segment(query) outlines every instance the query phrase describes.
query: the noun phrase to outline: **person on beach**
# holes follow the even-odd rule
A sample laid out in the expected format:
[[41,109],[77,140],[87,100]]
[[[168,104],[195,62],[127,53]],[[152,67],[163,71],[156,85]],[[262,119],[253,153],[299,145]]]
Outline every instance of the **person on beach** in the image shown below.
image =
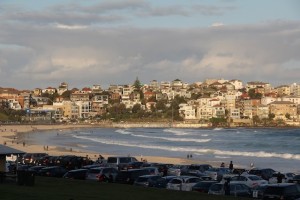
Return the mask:
[[220,166],[221,167],[225,167],[225,163],[223,161]]
[[279,172],[278,171],[277,179],[277,183],[282,183],[283,177],[283,175]]
[[233,170],[233,161],[230,161],[229,168],[232,173]]

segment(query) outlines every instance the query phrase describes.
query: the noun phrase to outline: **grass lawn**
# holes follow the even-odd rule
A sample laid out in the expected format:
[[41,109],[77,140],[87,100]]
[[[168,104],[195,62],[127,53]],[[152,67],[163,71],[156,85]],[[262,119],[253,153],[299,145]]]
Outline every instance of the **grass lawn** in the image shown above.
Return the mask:
[[159,199],[170,200],[201,200],[199,199],[208,200],[234,199],[236,200],[245,198],[238,198],[222,196],[217,196],[202,194],[195,192],[190,192],[172,191],[164,189],[148,188],[137,187],[129,185],[124,185],[112,183],[101,183],[90,181],[73,180],[58,178],[35,177],[35,182],[34,186],[17,185],[16,183],[0,183],[0,199],[3,200],[54,200],[86,200],[90,199],[113,200],[125,200],[129,199],[140,200],[155,200]]

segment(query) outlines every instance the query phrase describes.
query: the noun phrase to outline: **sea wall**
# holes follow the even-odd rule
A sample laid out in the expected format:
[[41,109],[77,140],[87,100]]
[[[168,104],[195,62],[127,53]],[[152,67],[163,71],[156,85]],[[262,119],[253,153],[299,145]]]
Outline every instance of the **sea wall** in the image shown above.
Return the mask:
[[172,124],[168,123],[112,123],[112,127],[117,128],[204,128],[209,127],[208,124],[192,124],[176,123]]

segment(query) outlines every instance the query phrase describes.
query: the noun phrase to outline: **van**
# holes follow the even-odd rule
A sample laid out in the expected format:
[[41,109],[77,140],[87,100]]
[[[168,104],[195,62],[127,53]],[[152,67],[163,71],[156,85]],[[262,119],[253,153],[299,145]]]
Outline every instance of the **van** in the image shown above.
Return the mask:
[[115,157],[108,157],[107,160],[107,164],[108,166],[117,168],[119,170],[123,170],[128,164],[128,163],[132,162],[136,162],[138,160],[134,157],[121,157],[117,156]]

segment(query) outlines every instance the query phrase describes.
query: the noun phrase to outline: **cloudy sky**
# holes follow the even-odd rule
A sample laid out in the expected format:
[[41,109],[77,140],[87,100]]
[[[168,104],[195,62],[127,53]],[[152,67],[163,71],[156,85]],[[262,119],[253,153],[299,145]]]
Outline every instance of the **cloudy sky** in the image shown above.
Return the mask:
[[200,81],[210,78],[239,79],[245,83],[249,81],[266,81],[275,86],[283,84],[300,83],[300,1],[295,0],[164,0],[12,0],[0,0],[0,87],[14,87],[18,89],[33,89],[37,87],[44,88],[50,86],[55,87],[65,80],[72,87],[82,87],[100,83],[104,88],[111,84],[131,84],[138,77],[142,83],[148,83],[152,80],[165,81],[171,81],[177,78],[189,83]]

